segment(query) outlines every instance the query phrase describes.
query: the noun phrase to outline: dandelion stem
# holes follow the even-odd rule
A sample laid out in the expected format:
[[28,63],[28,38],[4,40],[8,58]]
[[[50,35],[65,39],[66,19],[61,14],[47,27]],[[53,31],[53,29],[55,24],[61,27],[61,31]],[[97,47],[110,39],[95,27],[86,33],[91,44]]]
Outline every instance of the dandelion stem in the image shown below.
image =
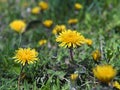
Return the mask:
[[22,46],[21,45],[22,38],[22,34],[20,32],[19,34],[19,40],[18,47]]
[[24,64],[24,66],[22,65],[21,69],[18,80],[18,90],[22,90],[20,88],[21,76],[23,70],[25,66]]
[[71,61],[74,61],[73,56],[73,48],[70,48],[70,55]]

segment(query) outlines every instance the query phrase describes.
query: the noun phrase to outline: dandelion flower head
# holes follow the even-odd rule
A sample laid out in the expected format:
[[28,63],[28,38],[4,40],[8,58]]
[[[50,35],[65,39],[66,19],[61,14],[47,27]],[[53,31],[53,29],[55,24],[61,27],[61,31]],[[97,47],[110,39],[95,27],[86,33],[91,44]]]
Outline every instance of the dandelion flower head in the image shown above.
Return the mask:
[[36,6],[37,7],[32,8],[31,13],[34,14],[39,14],[40,12],[40,7]]
[[97,61],[101,58],[101,54],[99,50],[96,50],[92,52],[92,56],[95,61]]
[[42,10],[47,10],[48,8],[48,3],[43,1],[41,1],[40,3],[39,1],[39,6],[40,6]]
[[93,69],[93,73],[96,78],[100,81],[104,83],[108,83],[114,78],[116,74],[116,70],[110,65],[98,65],[94,68]]
[[76,73],[72,74],[71,73],[70,78],[73,82],[74,81],[78,78],[78,74]]
[[37,59],[38,61],[37,55],[38,57],[38,53],[35,49],[27,48],[18,48],[20,49],[16,50],[16,55],[12,58],[16,60],[14,61],[20,63],[23,65],[27,64],[31,64],[35,62]]
[[20,33],[24,32],[26,25],[26,23],[22,20],[14,20],[14,21],[10,23],[10,28],[15,31]]
[[49,28],[52,26],[53,22],[52,20],[45,20],[44,22],[43,20],[43,25]]
[[45,39],[43,39],[38,42],[39,46],[41,46],[47,43],[47,40]]
[[57,36],[56,41],[62,43],[58,45],[62,47],[63,47],[67,48],[65,47],[72,48],[70,47],[77,48],[75,47],[80,46],[85,43],[85,39],[83,35],[80,35],[82,34],[76,31],[70,30],[71,29],[64,31],[60,33],[58,37]]
[[120,90],[120,84],[116,81],[114,82],[113,83],[113,87],[114,87],[119,90]]
[[55,33],[55,35],[60,33],[61,32],[66,30],[66,26],[64,25],[56,25],[52,32],[54,35]]
[[79,10],[83,8],[83,6],[79,3],[75,3],[74,7],[75,7],[76,10]]
[[78,19],[74,18],[76,19],[70,19],[68,20],[68,24],[76,24],[78,21]]
[[93,42],[91,39],[86,39],[86,41],[87,45],[91,46]]

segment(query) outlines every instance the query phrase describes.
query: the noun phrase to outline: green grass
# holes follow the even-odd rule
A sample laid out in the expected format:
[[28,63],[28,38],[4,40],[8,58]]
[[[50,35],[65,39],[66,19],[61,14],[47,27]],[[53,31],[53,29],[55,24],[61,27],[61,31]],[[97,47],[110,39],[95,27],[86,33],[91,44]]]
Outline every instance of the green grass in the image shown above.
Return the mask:
[[[20,71],[20,64],[17,64],[12,58],[15,54],[15,50],[21,47],[28,47],[35,48],[39,52],[38,56],[40,60],[38,60],[35,64],[26,66],[22,74],[24,76],[21,81],[21,88],[24,88],[24,90],[71,90],[70,88],[73,86],[79,90],[91,90],[96,87],[100,88],[99,82],[95,79],[92,72],[92,68],[96,66],[96,64],[93,59],[91,55],[94,50],[99,49],[101,52],[102,57],[100,63],[107,63],[113,65],[117,70],[117,74],[114,80],[120,81],[120,76],[119,78],[120,70],[120,42],[120,14],[119,10],[120,6],[120,1],[118,0],[79,0],[47,0],[49,5],[49,9],[43,12],[38,15],[34,15],[27,11],[27,10],[32,8],[38,5],[39,0],[33,1],[35,0],[0,0],[0,72],[0,90],[17,90],[17,81]],[[67,28],[71,29],[75,29],[82,34],[87,38],[91,39],[93,42],[92,46],[84,45],[78,48],[74,49],[74,55],[75,65],[79,66],[75,68],[70,68],[67,63],[70,59],[69,53],[69,49],[59,47],[57,42],[55,41],[56,37],[52,33],[53,28],[58,24],[64,24]],[[17,19],[23,19],[27,24],[28,28],[21,36],[9,27],[10,22]],[[76,85],[72,85],[70,78],[70,74],[75,72],[79,73],[79,77],[76,81]],[[49,29],[42,25],[42,21],[47,19],[52,19],[54,23]],[[78,23],[70,26],[67,22],[69,18],[76,18],[80,21]],[[38,41],[41,39],[47,39],[48,42],[44,46],[38,47]],[[83,9],[76,11],[74,5],[77,1],[83,5]],[[27,2],[27,6],[23,6],[25,2]]]

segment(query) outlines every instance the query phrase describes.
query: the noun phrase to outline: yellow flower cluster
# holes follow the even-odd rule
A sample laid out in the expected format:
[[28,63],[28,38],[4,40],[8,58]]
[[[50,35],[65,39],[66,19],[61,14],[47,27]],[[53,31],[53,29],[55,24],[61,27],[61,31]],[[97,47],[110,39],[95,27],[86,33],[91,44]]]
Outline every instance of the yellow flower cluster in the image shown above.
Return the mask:
[[69,19],[68,22],[68,24],[76,24],[78,21],[78,19]]
[[54,35],[55,33],[55,35],[60,33],[61,32],[66,30],[66,26],[64,25],[56,25],[52,32]]
[[41,1],[40,3],[39,1],[39,6],[40,6],[42,10],[47,10],[48,8],[48,3],[43,1]]
[[40,12],[40,7],[36,6],[37,7],[32,8],[31,13],[34,14],[39,14]]
[[45,20],[44,22],[43,20],[43,25],[49,28],[52,26],[53,22],[52,20]]
[[14,20],[14,21],[10,23],[10,28],[15,31],[21,33],[25,31],[26,23],[22,20]]
[[62,43],[58,46],[64,47],[67,48],[65,47],[72,48],[70,47],[77,48],[75,47],[80,46],[85,43],[85,39],[83,35],[80,35],[82,34],[76,31],[70,30],[71,29],[67,30],[66,30],[60,33],[58,37],[57,36],[56,41]]
[[83,6],[79,3],[75,3],[74,7],[75,7],[76,10],[79,10],[83,8]]
[[39,14],[41,10],[47,10],[48,8],[48,3],[43,1],[42,1],[37,4],[40,6],[37,6],[31,9],[31,13],[34,14]]
[[43,39],[38,42],[39,46],[41,46],[47,43],[47,40],[45,39]]
[[101,54],[99,50],[95,50],[92,54],[93,59],[96,61],[97,61],[101,58]]
[[119,90],[120,90],[120,84],[116,81],[114,82],[113,83],[113,87],[114,87]]
[[110,65],[97,65],[94,69],[93,67],[93,72],[95,77],[99,80],[104,83],[108,83],[114,78],[116,74],[116,70]]
[[78,74],[71,74],[70,77],[71,80],[74,81],[78,78]]
[[20,63],[23,65],[27,64],[31,64],[35,62],[34,61],[38,60],[37,55],[38,57],[38,51],[37,53],[35,49],[27,48],[18,48],[20,49],[16,50],[16,55],[12,58],[16,60],[14,61]]
[[91,46],[93,42],[91,39],[86,39],[86,41],[87,45]]

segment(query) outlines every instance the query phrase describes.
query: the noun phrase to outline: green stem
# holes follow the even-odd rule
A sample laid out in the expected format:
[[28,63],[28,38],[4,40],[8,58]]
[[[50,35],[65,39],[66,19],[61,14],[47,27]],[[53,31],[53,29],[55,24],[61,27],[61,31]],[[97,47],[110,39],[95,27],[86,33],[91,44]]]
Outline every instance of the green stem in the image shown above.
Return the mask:
[[22,46],[21,45],[22,39],[22,33],[19,33],[19,38],[18,47]]
[[72,63],[74,61],[73,54],[73,48],[70,48],[70,56]]
[[21,76],[23,70],[25,66],[24,64],[24,66],[22,65],[21,69],[18,80],[18,90],[22,90],[20,88]]

